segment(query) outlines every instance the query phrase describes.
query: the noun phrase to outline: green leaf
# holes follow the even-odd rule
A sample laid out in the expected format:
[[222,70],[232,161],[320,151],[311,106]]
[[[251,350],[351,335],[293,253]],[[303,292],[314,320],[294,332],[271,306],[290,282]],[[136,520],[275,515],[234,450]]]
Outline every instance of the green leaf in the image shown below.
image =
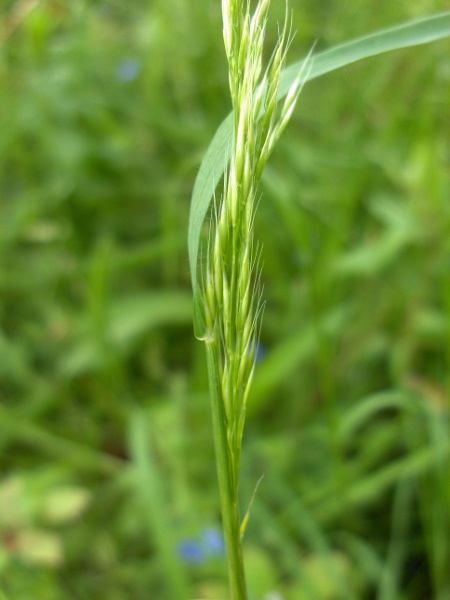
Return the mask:
[[[412,21],[362,37],[319,53],[311,59],[311,66],[305,80],[311,80],[349,64],[393,50],[424,44],[450,36],[450,11],[417,20]],[[206,153],[195,182],[191,204],[188,238],[188,246],[192,283],[194,294],[198,300],[197,264],[202,227],[214,193],[229,160],[232,147],[233,118],[231,113],[220,125]],[[291,85],[296,78],[303,65],[304,59],[285,69],[282,74],[278,100],[285,97]],[[202,336],[202,324],[200,316],[197,314],[195,327],[197,338]]]
[[167,496],[164,483],[165,476],[160,467],[156,453],[151,443],[152,434],[147,414],[142,409],[137,409],[132,413],[129,429],[129,442],[132,471],[132,482],[142,502],[142,513],[143,527],[147,526],[149,538],[155,546],[157,559],[159,560],[161,572],[165,577],[165,584],[167,588],[168,598],[191,598],[190,587],[184,568],[176,556],[176,533],[171,521]]

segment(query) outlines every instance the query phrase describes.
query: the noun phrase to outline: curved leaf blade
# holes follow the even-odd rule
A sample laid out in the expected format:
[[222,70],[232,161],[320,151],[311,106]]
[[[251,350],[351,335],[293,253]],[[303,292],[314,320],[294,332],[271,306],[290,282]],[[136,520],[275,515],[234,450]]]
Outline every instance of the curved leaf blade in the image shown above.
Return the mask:
[[[311,80],[357,61],[395,50],[424,44],[450,36],[450,11],[412,21],[359,38],[319,53],[312,58],[309,71],[306,80]],[[194,326],[197,337],[201,337],[203,328],[197,280],[197,268],[201,231],[212,198],[229,160],[232,147],[232,112],[221,124],[208,148],[195,181],[191,204],[188,237],[188,249],[192,284],[194,292],[194,304],[197,308],[194,318]],[[295,63],[283,71],[280,86],[278,100],[284,98],[303,65],[305,58]]]

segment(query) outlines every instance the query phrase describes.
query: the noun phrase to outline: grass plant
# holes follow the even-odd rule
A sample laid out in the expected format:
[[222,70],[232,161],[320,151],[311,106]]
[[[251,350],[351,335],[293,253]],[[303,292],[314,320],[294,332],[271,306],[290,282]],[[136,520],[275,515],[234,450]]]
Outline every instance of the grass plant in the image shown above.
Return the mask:
[[228,555],[230,591],[232,600],[245,600],[247,596],[242,551],[242,539],[245,528],[245,520],[241,523],[239,500],[239,484],[242,442],[247,401],[253,376],[259,337],[259,322],[262,310],[258,280],[258,258],[253,239],[253,222],[259,182],[265,165],[274,146],[288,122],[301,89],[306,61],[289,91],[281,109],[277,115],[277,98],[290,35],[287,16],[276,47],[260,81],[263,59],[263,47],[269,0],[260,0],[252,17],[249,3],[236,0],[223,0],[222,5],[224,40],[229,69],[229,80],[234,119],[231,159],[224,176],[224,187],[219,201],[213,208],[213,223],[207,255],[203,286],[203,301],[200,309],[203,313],[205,330],[201,338],[206,345],[214,434],[224,531]]

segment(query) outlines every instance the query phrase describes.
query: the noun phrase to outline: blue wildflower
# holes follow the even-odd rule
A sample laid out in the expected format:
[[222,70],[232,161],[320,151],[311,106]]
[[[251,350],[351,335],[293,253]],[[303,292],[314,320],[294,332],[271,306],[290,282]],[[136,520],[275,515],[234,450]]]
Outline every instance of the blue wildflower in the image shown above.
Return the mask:
[[136,59],[130,58],[126,58],[119,62],[117,66],[116,72],[118,79],[124,83],[128,83],[136,79],[139,75],[141,71],[142,67],[141,62]]
[[224,555],[225,551],[225,546],[223,537],[221,533],[215,529],[211,528],[208,528],[202,531],[202,545],[206,554],[210,556],[220,556]]
[[178,545],[178,554],[183,561],[188,564],[199,564],[215,557],[220,557],[225,555],[225,544],[222,534],[217,530],[213,528],[205,528],[202,532],[199,538],[192,538],[181,541]]
[[202,545],[197,541],[193,539],[188,539],[183,541],[178,544],[178,552],[180,556],[183,561],[189,564],[198,564],[204,562],[205,558],[205,554]]

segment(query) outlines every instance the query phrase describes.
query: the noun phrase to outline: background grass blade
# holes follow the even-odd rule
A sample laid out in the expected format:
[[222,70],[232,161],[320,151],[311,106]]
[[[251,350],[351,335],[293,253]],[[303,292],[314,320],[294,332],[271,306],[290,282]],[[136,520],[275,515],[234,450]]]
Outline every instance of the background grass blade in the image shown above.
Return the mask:
[[[357,61],[394,50],[423,44],[450,36],[450,11],[404,24],[362,37],[317,54],[313,59],[310,71],[306,79],[311,80]],[[197,267],[201,230],[214,192],[228,162],[232,143],[232,115],[229,115],[219,127],[207,151],[196,179],[192,199],[189,224],[188,245],[192,284],[194,292],[197,284]],[[303,64],[303,59],[284,70],[280,84],[279,100],[286,96],[290,86],[297,76]]]
[[137,410],[132,416],[130,426],[129,438],[131,455],[133,463],[136,490],[141,497],[145,507],[146,523],[150,537],[158,549],[160,560],[160,568],[164,572],[167,591],[171,598],[186,598],[190,596],[188,583],[182,566],[175,553],[175,542],[169,516],[166,509],[166,502],[162,479],[159,473],[156,459],[153,455],[149,442],[150,434],[146,421],[145,412]]

